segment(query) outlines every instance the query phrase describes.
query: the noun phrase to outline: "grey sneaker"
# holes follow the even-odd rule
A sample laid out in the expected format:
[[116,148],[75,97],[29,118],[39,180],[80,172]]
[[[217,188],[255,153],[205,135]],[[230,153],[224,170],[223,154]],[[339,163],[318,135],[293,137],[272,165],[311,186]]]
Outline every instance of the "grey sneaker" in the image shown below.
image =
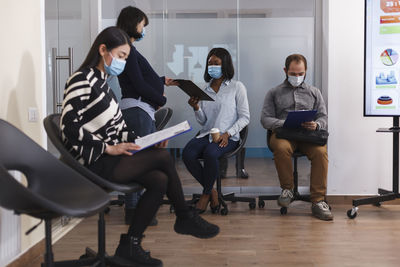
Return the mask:
[[333,220],[333,216],[330,210],[330,208],[328,204],[324,201],[320,201],[316,203],[312,203],[312,208],[311,206],[312,214],[313,216],[321,220],[323,220],[328,221]]
[[288,207],[291,202],[293,201],[294,197],[293,192],[292,190],[284,189],[283,189],[280,196],[279,197],[277,201],[279,206],[284,207]]

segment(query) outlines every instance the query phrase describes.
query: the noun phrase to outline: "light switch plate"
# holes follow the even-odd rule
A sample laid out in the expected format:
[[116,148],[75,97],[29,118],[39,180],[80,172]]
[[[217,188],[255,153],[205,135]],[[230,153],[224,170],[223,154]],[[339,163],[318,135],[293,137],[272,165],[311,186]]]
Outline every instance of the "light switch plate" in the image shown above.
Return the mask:
[[28,121],[31,122],[37,122],[38,120],[39,115],[38,114],[38,109],[35,107],[29,107],[28,110]]

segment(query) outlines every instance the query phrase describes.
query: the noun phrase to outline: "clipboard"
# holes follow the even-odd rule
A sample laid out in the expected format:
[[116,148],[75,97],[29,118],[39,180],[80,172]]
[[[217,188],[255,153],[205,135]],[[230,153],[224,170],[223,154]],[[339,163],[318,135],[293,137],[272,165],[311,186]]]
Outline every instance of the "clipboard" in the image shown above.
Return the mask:
[[283,125],[283,128],[300,128],[302,123],[304,122],[313,121],[316,115],[317,111],[318,110],[299,110],[297,111],[289,111],[289,112],[285,121]]
[[214,101],[214,99],[212,98],[200,88],[190,80],[178,79],[177,79],[173,81],[175,81],[179,83],[178,87],[188,95],[191,97],[197,97],[200,99],[198,100],[209,101]]

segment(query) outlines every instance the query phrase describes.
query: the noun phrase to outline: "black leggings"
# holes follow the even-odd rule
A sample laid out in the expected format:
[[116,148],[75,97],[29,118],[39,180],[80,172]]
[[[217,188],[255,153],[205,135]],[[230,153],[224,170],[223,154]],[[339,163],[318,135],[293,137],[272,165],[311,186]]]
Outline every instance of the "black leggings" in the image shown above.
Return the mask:
[[106,178],[113,182],[128,184],[126,183],[136,182],[144,187],[146,191],[140,199],[137,206],[131,223],[128,231],[128,235],[136,237],[140,237],[152,220],[162,202],[165,193],[175,207],[176,215],[179,216],[184,215],[188,210],[184,197],[180,180],[175,167],[174,162],[169,152],[165,149],[156,148],[152,147],[136,153],[132,156],[103,156],[92,165],[89,168],[102,176],[107,172],[100,171],[98,164],[103,165],[103,169],[107,169],[110,165],[114,165],[112,175]]

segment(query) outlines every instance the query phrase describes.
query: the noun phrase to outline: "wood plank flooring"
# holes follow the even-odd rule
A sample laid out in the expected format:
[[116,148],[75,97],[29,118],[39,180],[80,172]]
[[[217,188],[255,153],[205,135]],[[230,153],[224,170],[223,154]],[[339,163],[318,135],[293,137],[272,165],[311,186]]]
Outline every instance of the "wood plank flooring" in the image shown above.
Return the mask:
[[[212,239],[203,240],[177,234],[173,231],[174,215],[169,213],[169,207],[165,205],[160,208],[157,217],[159,224],[146,230],[143,246],[151,251],[153,256],[162,259],[165,267],[197,267],[232,266],[236,267],[261,266],[400,266],[400,205],[382,205],[381,207],[361,206],[358,217],[352,221],[346,217],[346,210],[352,207],[350,199],[346,205],[333,205],[334,222],[326,222],[310,217],[310,203],[298,202],[292,203],[287,215],[281,216],[275,201],[267,201],[264,209],[249,210],[247,203],[229,203],[229,214],[225,216],[211,214],[209,210],[204,216],[208,220],[219,225],[221,229],[220,235]],[[85,220],[54,245],[55,258],[59,260],[78,258],[87,246],[95,249],[97,245],[97,216]],[[280,186],[272,159],[246,159],[246,168],[250,175],[249,179],[235,179],[234,160],[229,162],[228,178],[223,180],[223,185],[243,187]],[[126,232],[128,227],[123,223],[123,208],[112,206],[110,214],[106,216],[107,224],[107,252],[113,254],[117,245],[120,233]],[[299,163],[299,185],[308,186],[310,165],[306,158],[300,158]],[[184,188],[199,186],[188,173],[181,161],[177,161],[177,166]],[[41,258],[25,266],[40,267]]]
[[[160,225],[147,228],[143,245],[146,249],[150,249],[153,256],[162,259],[165,267],[190,266],[332,266],[399,266],[400,256],[398,249],[400,245],[400,207],[396,205],[384,205],[378,208],[370,206],[361,207],[357,218],[353,220],[348,219],[345,213],[350,205],[338,205],[333,207],[335,218],[333,222],[326,222],[318,220],[310,216],[310,203],[295,202],[289,209],[287,215],[281,216],[278,208],[274,201],[269,201],[264,209],[249,210],[247,205],[243,203],[230,204],[230,213],[226,216],[212,214],[208,211],[204,216],[208,220],[219,225],[221,229],[220,235],[212,239],[203,240],[177,234],[173,231],[174,215],[169,213],[168,206],[161,206],[157,216]],[[78,258],[86,245],[96,249],[96,233],[97,217],[92,217],[85,220],[67,235],[54,245],[55,259]],[[106,216],[107,224],[107,251],[112,255],[118,243],[120,233],[126,231],[128,227],[123,224],[123,208],[113,207],[110,214]],[[32,266],[39,266],[39,258]]]

